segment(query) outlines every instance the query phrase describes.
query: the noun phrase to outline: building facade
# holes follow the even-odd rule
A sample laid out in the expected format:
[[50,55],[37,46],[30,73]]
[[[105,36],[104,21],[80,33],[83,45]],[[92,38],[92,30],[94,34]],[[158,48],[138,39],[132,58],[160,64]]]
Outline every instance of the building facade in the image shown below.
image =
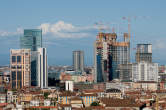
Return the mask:
[[30,72],[31,68],[31,53],[30,49],[17,49],[19,50],[12,49],[10,52],[10,67],[11,81],[11,85],[13,89],[17,89],[30,86],[31,82],[31,70]]
[[65,81],[65,89],[66,91],[70,91],[73,92],[73,90],[74,86],[73,81]]
[[79,50],[77,51],[73,51],[73,63],[74,71],[79,72],[77,73],[81,72],[80,73],[84,72],[84,52]]
[[150,44],[137,44],[137,48],[136,57],[136,62],[142,62],[140,61],[150,62],[151,64],[152,60],[152,45]]
[[42,30],[40,29],[25,29],[24,32],[24,37],[23,35],[20,39],[20,44],[22,49],[31,49],[31,51],[37,51],[38,48],[42,47]]
[[37,86],[38,81],[37,80],[37,75],[38,69],[37,71],[38,67],[37,65],[38,61],[37,62],[38,58],[38,48],[41,48],[42,46],[42,30],[40,29],[26,29],[24,30],[24,34],[21,38],[20,36],[20,47],[23,49],[30,49],[31,51],[31,85],[33,86]]
[[132,78],[134,82],[141,81],[156,81],[157,83],[158,79],[158,63],[141,62],[137,63],[133,63],[132,66]]
[[120,64],[119,66],[118,64],[119,76],[120,81],[131,81],[132,79],[132,64]]
[[118,65],[121,64],[128,64],[130,60],[130,43],[128,38],[128,34],[126,32],[124,35],[124,41],[120,42],[117,41],[117,34],[115,33],[99,33],[95,42],[94,47],[94,68],[95,70],[94,74],[95,82],[107,82],[117,78],[119,78],[119,74]]
[[48,86],[48,76],[47,61],[47,53],[46,48],[38,48],[38,70],[37,68],[38,72],[37,77],[38,85],[39,87],[44,88]]

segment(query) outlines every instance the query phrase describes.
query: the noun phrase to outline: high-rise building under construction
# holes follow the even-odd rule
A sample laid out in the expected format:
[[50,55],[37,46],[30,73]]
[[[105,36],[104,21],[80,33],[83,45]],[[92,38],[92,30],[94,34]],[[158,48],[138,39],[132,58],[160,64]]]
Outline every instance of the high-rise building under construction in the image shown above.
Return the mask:
[[152,61],[152,44],[137,44],[137,48],[136,57],[136,61],[137,63],[142,61],[151,63]]
[[122,42],[118,42],[117,38],[117,34],[115,33],[99,33],[97,36],[97,38],[94,45],[94,61],[95,75],[94,73],[95,82],[106,82],[110,81],[119,77],[118,74],[119,73],[118,66],[120,64],[129,64],[130,60],[130,42],[129,37],[127,33],[124,33],[124,39]]

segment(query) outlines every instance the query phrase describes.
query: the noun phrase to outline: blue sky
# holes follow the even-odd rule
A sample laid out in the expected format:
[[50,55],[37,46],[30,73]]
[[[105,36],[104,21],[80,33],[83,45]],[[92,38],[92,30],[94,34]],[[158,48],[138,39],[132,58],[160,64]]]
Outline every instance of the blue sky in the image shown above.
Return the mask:
[[165,15],[166,7],[165,8],[166,0],[4,0],[0,2],[0,65],[9,65],[9,56],[11,48],[19,48],[19,38],[22,34],[22,29],[37,28],[43,28],[43,43],[46,48],[47,46],[48,56],[48,61],[49,65],[72,65],[72,51],[77,49],[85,51],[85,61],[86,65],[93,65],[93,43],[96,38],[97,28],[93,26],[97,22],[102,22],[104,26],[109,27],[108,31],[109,33],[114,26],[116,32],[118,32],[120,36],[122,32],[127,32],[127,21],[123,20],[122,17],[130,17],[131,21],[131,51],[131,61],[134,62],[134,56],[135,52],[132,48],[135,48],[137,43],[151,43],[153,48],[153,61],[162,64],[166,63],[165,55],[166,57],[166,33],[165,29],[166,23],[166,13]]

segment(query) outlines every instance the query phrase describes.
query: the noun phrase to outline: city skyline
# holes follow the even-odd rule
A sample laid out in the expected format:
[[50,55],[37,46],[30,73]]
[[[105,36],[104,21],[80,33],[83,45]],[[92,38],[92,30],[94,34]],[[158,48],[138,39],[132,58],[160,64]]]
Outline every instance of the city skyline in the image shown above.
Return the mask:
[[67,0],[30,0],[26,1],[20,0],[0,1],[0,88],[0,110],[76,110],[162,110],[166,110],[166,49],[166,33],[165,29],[166,21],[165,8],[166,1],[146,0]]
[[[0,48],[1,53],[0,54],[0,65],[9,65],[9,50],[19,48],[19,43],[20,36],[23,36],[23,29],[39,28],[43,28],[43,46],[47,48],[48,54],[48,65],[72,65],[72,50],[83,50],[85,53],[85,65],[93,65],[93,44],[96,38],[98,30],[94,25],[97,22],[101,22],[110,28],[109,31],[112,31],[112,26],[114,26],[117,33],[122,32],[127,32],[127,22],[121,18],[126,17],[131,17],[131,61],[135,63],[135,50],[132,49],[139,43],[148,43],[152,44],[154,62],[158,62],[161,64],[165,64],[166,61],[165,58],[166,53],[162,52],[166,50],[164,34],[165,36],[166,34],[164,30],[165,23],[164,21],[166,17],[163,13],[165,9],[165,1],[161,1],[159,2],[150,0],[144,1],[143,0],[137,1],[132,1],[128,0],[124,1],[104,1],[106,2],[98,1],[83,1],[85,2],[66,1],[66,3],[58,1],[51,1],[47,2],[43,1],[32,1],[25,2],[17,0],[19,1],[1,1],[0,9],[1,14],[0,29],[0,46],[4,48]],[[5,13],[3,12],[5,9]]]

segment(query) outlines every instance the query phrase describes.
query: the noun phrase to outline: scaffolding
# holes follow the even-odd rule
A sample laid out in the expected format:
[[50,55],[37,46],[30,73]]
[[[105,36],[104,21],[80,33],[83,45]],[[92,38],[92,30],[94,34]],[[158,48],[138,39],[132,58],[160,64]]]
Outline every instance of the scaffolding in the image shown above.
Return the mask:
[[[96,72],[97,72],[96,74],[98,78],[96,79],[100,79],[102,74],[103,78],[103,82],[107,82],[119,77],[118,72],[119,72],[118,67],[119,64],[129,64],[130,60],[130,46],[129,35],[126,33],[124,33],[124,38],[122,42],[118,42],[117,39],[117,34],[115,33],[102,33],[100,32],[97,36],[96,45],[95,50],[96,48],[95,55],[102,57],[99,59],[102,61],[96,61],[96,63],[102,63],[100,64],[95,64],[99,66],[95,67],[97,68]],[[102,71],[97,71],[97,70],[101,70]]]

